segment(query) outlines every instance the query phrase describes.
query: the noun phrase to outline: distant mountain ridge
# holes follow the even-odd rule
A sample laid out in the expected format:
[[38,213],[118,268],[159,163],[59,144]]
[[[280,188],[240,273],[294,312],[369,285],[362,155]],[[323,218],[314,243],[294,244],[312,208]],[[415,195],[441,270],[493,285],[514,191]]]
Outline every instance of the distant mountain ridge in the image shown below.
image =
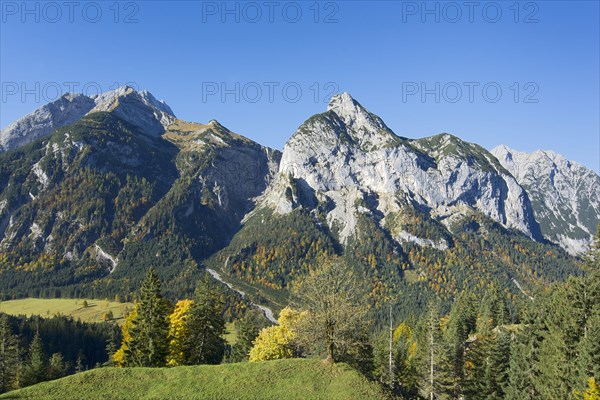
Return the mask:
[[520,152],[501,145],[491,151],[508,171],[512,174],[528,193],[533,205],[536,218],[540,223],[543,234],[549,240],[558,244],[572,254],[577,255],[587,250],[600,220],[600,177],[593,171],[576,162],[568,160],[564,157],[551,151],[545,151],[539,150],[532,153]]
[[[280,166],[280,175],[288,174],[307,183],[303,187],[307,198],[316,196],[320,201],[332,202],[332,211],[327,215],[330,225],[335,222],[343,225],[341,233],[343,242],[354,230],[355,213],[360,212],[354,203],[367,197],[373,197],[378,204],[368,212],[387,214],[398,211],[407,203],[427,210],[446,225],[466,208],[478,210],[508,228],[513,228],[536,240],[542,239],[527,196],[512,176],[484,149],[448,134],[415,140],[398,137],[375,115],[370,113],[348,94],[344,93],[332,98],[326,113],[313,116],[302,125],[285,145]],[[275,205],[277,210],[292,209],[294,204],[282,202],[283,192],[273,198],[263,200]]]
[[[346,93],[333,96],[325,112],[310,117],[291,135],[282,152],[260,145],[212,120],[204,124],[179,120],[166,104],[150,94],[125,87],[92,98],[68,94],[11,124],[0,136],[5,151],[0,154],[0,292],[8,296],[109,296],[134,292],[147,267],[153,266],[167,282],[167,293],[174,298],[190,291],[199,275],[212,269],[251,297],[276,309],[290,286],[325,256],[340,255],[364,274],[374,301],[402,292],[406,307],[416,309],[432,291],[449,300],[464,288],[493,284],[516,296],[538,284],[547,284],[579,271],[575,259],[548,241],[568,247],[570,242],[549,231],[540,208],[543,191],[556,189],[533,186],[510,163],[479,146],[446,133],[416,140],[398,136],[379,118]],[[561,228],[563,236],[577,240],[585,236],[598,217],[594,192],[558,191],[563,199],[584,193],[588,203],[562,201],[556,210],[562,222],[577,209],[579,232]],[[578,174],[563,174],[561,187],[577,187],[568,176],[594,177],[577,167]],[[238,294],[231,292],[230,308],[243,307]],[[573,165],[554,158],[556,165]]]
[[79,120],[88,113],[103,111],[115,111],[116,115],[137,126],[147,133],[158,136],[164,132],[164,128],[176,119],[175,115],[166,103],[156,100],[152,94],[146,91],[137,92],[128,85],[102,94],[89,97],[80,93],[66,93],[56,100],[47,104],[27,115],[12,123],[0,132],[0,152],[23,146],[36,140],[47,136],[56,129],[70,124]]

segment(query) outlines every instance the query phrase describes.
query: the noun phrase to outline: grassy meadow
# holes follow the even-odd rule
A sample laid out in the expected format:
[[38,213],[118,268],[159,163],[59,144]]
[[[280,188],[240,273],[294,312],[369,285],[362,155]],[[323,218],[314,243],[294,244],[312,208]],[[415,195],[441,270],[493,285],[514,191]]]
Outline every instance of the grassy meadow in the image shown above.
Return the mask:
[[136,399],[168,399],[253,400],[284,399],[288,400],[301,399],[355,400],[368,399],[376,400],[386,398],[376,383],[370,382],[358,372],[344,364],[329,365],[318,359],[284,359],[279,360],[251,363],[243,363],[166,368],[104,368],[96,369],[0,395],[0,399],[16,399],[79,400],[83,398],[87,400]]

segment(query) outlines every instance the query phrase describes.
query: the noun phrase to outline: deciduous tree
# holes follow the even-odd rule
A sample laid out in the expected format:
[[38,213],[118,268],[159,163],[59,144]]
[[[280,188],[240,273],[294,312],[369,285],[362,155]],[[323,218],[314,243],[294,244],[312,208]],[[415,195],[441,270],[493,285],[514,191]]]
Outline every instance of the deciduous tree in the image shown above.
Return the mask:
[[355,272],[342,260],[338,258],[333,258],[326,261],[320,266],[312,271],[297,285],[293,289],[293,294],[301,309],[308,312],[307,317],[302,320],[297,329],[300,341],[309,348],[314,348],[320,345],[325,348],[328,362],[335,362],[338,355],[347,352],[349,348],[360,346],[364,339],[363,333],[365,324],[365,316],[368,308],[365,303],[366,293]]

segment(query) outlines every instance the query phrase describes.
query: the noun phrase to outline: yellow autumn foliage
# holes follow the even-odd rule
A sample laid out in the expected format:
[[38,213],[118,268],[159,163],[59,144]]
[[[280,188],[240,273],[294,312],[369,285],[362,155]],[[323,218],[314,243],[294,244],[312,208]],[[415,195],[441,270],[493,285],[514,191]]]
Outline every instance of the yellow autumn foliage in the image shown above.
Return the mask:
[[590,377],[588,380],[588,386],[587,390],[583,393],[583,399],[586,400],[600,400],[600,391],[596,382],[594,378]]
[[399,339],[406,343],[408,352],[407,353],[407,359],[410,360],[415,356],[417,348],[417,344],[413,337],[412,329],[407,325],[403,322],[397,326],[393,333],[393,343],[398,343]]
[[177,366],[184,365],[185,363],[184,343],[190,335],[190,330],[188,322],[190,317],[193,300],[179,300],[169,318],[170,322],[169,335],[169,353],[167,357],[167,366]]
[[299,312],[287,307],[281,311],[278,321],[279,325],[269,327],[263,329],[255,340],[254,345],[250,351],[249,356],[249,361],[262,361],[289,358],[293,358],[296,354],[296,350],[297,346],[295,342],[297,336],[295,328],[300,320],[306,317],[307,312]]
[[121,328],[122,336],[122,340],[121,347],[117,350],[113,356],[113,360],[117,367],[123,367],[125,360],[125,353],[128,347],[128,343],[130,342],[131,338],[130,330],[137,315],[138,309],[138,303],[136,303],[134,310],[129,313],[125,318],[125,320]]

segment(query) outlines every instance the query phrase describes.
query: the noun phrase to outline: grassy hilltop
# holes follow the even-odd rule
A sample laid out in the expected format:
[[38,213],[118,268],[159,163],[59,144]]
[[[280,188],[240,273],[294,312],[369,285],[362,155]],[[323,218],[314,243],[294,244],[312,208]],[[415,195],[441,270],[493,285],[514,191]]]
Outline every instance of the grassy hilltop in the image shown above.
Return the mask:
[[344,364],[325,365],[321,360],[309,359],[286,359],[265,362],[226,364],[168,368],[106,368],[96,369],[0,395],[0,399],[36,399],[79,400],[83,398],[88,400],[101,399],[209,399],[213,400],[248,399],[264,400],[269,399],[321,399],[336,400],[385,399],[385,395],[380,391],[377,384],[368,381],[361,374]]

